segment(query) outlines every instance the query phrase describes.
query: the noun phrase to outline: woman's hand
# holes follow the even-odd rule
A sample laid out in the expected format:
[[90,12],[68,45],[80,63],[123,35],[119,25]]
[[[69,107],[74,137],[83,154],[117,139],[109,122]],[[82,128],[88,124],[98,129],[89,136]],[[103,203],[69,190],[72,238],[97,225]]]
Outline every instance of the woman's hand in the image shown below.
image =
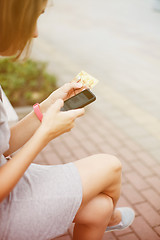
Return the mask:
[[64,100],[64,101],[80,92],[84,89],[86,88],[84,86],[83,88],[81,83],[77,83],[73,82],[71,83],[67,83],[63,85],[63,86],[56,90],[52,93],[51,93],[49,97],[40,104],[41,108],[43,113],[47,111],[47,110],[57,99],[61,99]]
[[65,84],[61,87],[52,93],[49,97],[49,98],[53,100],[51,101],[56,101],[58,99],[63,99],[64,101],[80,92],[84,89],[84,88],[81,83],[77,83],[73,82],[71,83],[67,83]]
[[51,141],[51,140],[60,135],[71,130],[74,126],[75,119],[78,117],[82,116],[84,113],[84,109],[79,109],[67,111],[60,111],[60,110],[63,106],[64,103],[62,99],[58,99],[55,103],[51,105],[45,114],[44,114],[41,126],[38,128],[43,132],[43,136],[46,138],[47,142]]

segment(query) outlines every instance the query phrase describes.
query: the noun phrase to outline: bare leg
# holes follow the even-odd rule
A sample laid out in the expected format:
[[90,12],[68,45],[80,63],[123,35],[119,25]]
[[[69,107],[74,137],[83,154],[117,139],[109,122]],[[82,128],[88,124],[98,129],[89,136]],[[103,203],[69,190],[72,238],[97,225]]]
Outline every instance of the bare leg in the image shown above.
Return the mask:
[[121,179],[121,164],[119,160],[115,157],[111,155],[103,154],[99,154],[97,155],[93,155],[93,156],[82,159],[75,162],[74,163],[78,169],[81,177],[82,183],[83,193],[83,197],[82,204],[88,202],[100,193],[103,193],[112,198],[113,202],[114,207],[115,206],[118,200],[120,195]]
[[[118,200],[120,195],[121,177],[121,164],[117,158],[113,156],[104,154],[99,154],[77,161],[74,163],[78,169],[81,177],[82,182],[83,194],[83,198],[81,206],[75,218],[74,240],[88,239],[92,240],[96,239],[97,240],[102,239],[103,234],[105,229],[111,220],[112,223],[114,218],[115,218],[115,214],[113,214],[113,210]],[[107,208],[101,208],[100,200],[105,202]],[[88,209],[90,209],[90,212],[93,212],[92,219],[91,223],[89,218],[90,214]],[[95,210],[99,205],[99,210],[95,215]],[[95,224],[93,223],[98,217],[99,221]],[[108,204],[111,199],[112,201],[112,207]],[[119,218],[116,218],[119,222],[121,220],[119,215]],[[94,203],[97,207],[95,208]],[[104,209],[103,212],[100,210]]]
[[113,211],[113,203],[111,198],[102,193],[101,193],[90,201],[89,203],[82,205],[84,206],[79,209],[79,211],[74,220],[75,224],[73,236],[73,240],[101,240],[104,234],[105,229],[109,222]]

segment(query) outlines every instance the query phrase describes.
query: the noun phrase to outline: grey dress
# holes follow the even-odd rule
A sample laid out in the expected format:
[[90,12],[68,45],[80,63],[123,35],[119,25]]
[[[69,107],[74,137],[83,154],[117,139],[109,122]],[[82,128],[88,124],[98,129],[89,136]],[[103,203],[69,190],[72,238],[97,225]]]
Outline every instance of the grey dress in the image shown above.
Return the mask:
[[[47,166],[35,164],[31,164],[21,179],[9,195],[0,204],[0,240],[48,240],[56,237],[66,232],[73,220],[80,206],[82,199],[82,187],[79,172],[73,163],[53,166]],[[0,99],[0,167],[7,162],[7,161],[3,154],[9,147],[9,142],[10,134],[5,111],[2,101]]]

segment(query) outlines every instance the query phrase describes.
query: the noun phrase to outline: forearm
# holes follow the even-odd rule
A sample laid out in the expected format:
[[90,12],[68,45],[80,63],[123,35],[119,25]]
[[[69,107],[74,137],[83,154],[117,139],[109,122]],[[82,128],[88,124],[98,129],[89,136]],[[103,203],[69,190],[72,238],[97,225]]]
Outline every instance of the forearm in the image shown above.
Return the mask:
[[[33,135],[40,125],[41,124],[39,120],[35,114],[33,110],[32,112],[25,117],[14,126],[10,129],[11,133],[10,141],[9,144],[10,146],[8,150],[3,154],[6,156],[8,156],[16,151],[22,147]],[[45,107],[45,103],[41,103],[41,111],[44,112]]]
[[[39,127],[40,123],[33,111],[31,114],[27,115],[24,119],[19,122],[13,127],[12,126],[11,130],[10,147],[4,155],[7,156],[11,154],[20,148],[29,140],[36,130]],[[40,108],[43,114],[44,113],[45,113],[50,106],[58,99],[63,99],[65,100],[73,96],[77,93],[81,91],[83,89],[81,84],[77,83],[68,83],[58,89],[54,92],[45,100],[40,104]]]
[[47,144],[48,143],[47,138],[44,137],[43,130],[39,129],[38,129],[34,135],[31,138],[21,149],[21,150],[16,153],[13,158],[0,168],[0,202],[8,195],[23,175],[24,173],[37,155]]

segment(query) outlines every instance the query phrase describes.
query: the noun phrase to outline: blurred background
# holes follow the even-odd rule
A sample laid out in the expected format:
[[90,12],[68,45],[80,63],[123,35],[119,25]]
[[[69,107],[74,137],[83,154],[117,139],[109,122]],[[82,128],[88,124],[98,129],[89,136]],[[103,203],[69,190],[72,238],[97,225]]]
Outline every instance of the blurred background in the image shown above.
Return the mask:
[[[81,70],[86,71],[100,81],[93,91],[97,97],[97,102],[87,107],[85,116],[78,120],[75,129],[52,141],[38,156],[35,161],[41,164],[58,164],[73,161],[89,155],[103,152],[109,154],[114,154],[121,160],[123,169],[122,182],[122,194],[118,206],[132,206],[136,213],[136,218],[131,227],[124,231],[111,233],[104,235],[104,239],[117,240],[160,240],[160,98],[160,0],[80,0],[54,0],[53,6],[49,6],[44,14],[39,18],[39,38],[35,40],[31,56],[32,60],[48,62],[47,71],[55,76],[57,87],[72,80]],[[73,225],[68,232],[58,239],[68,240],[72,238]],[[19,115],[26,113],[24,108],[15,108]]]
[[160,103],[159,99],[160,93],[160,86],[159,82],[160,72],[160,13],[159,11],[160,1],[146,0],[114,0],[110,1],[106,0],[80,0],[82,1],[64,0],[58,1],[54,0],[54,7],[49,7],[44,15],[39,18],[39,38],[35,44],[34,55],[39,59],[49,61],[49,70],[55,73],[59,80],[58,84],[69,81],[83,69],[100,80],[99,84],[95,87],[94,91],[97,95],[97,105],[106,115],[115,124],[123,128],[123,131],[133,138],[144,147],[147,148],[156,159],[160,161],[160,127],[159,123],[160,115]]

